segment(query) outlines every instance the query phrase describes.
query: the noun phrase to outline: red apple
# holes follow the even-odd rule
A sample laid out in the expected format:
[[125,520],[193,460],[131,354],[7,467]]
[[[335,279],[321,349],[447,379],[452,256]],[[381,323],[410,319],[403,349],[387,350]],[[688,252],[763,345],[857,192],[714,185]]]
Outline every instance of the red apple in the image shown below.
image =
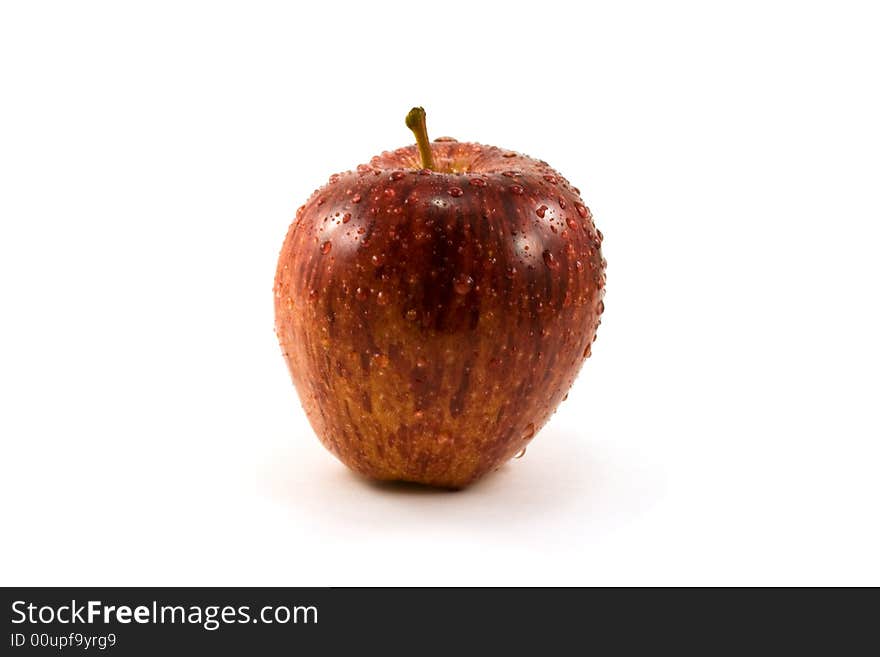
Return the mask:
[[546,163],[509,150],[443,138],[429,143],[422,108],[414,108],[406,118],[419,143],[381,154],[356,170],[334,175],[297,212],[281,250],[275,282],[276,332],[305,412],[322,443],[346,465],[367,477],[461,488],[523,451],[562,401],[590,351],[603,309],[605,263],[601,251],[602,236],[576,188]]

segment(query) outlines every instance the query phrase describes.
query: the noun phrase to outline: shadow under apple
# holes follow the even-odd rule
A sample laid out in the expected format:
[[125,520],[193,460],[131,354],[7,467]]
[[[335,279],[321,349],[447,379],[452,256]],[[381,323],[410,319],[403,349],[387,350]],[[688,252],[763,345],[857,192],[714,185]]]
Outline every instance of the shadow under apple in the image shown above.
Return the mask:
[[261,478],[263,488],[275,502],[284,505],[294,516],[306,515],[311,522],[321,525],[343,526],[350,532],[402,532],[443,530],[515,535],[526,528],[530,530],[579,527],[587,530],[591,524],[604,524],[610,516],[618,521],[638,513],[649,501],[652,476],[641,480],[625,476],[613,453],[600,449],[585,435],[549,426],[541,433],[522,458],[512,460],[467,488],[460,490],[448,490],[401,482],[377,482],[353,473],[323,451],[318,444],[300,443],[305,437],[292,440],[274,456]]

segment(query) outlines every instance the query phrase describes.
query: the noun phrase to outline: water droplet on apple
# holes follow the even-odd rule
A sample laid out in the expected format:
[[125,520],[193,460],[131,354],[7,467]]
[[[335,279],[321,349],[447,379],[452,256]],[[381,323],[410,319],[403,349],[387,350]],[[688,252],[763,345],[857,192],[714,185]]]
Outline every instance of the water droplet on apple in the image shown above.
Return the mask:
[[565,199],[561,196],[559,196],[557,200],[559,205],[561,209],[565,209],[567,205]]
[[342,220],[342,224],[348,223],[351,219],[352,214],[347,212],[343,215]]
[[470,291],[474,284],[474,279],[468,275],[464,274],[455,278],[454,285],[455,292],[461,295],[465,295]]
[[580,260],[576,260],[575,262],[575,266],[578,272],[583,271],[583,264]]
[[308,295],[308,300],[309,302],[313,302],[317,299],[318,295],[318,293],[316,289],[310,289]]
[[527,440],[531,439],[535,433],[535,427],[534,423],[530,423],[526,425],[522,439]]
[[478,187],[485,187],[487,183],[484,179],[480,178],[473,178],[469,181],[471,185]]
[[535,211],[536,215],[541,218],[544,218],[547,210],[548,208],[547,206],[542,204],[542,205],[538,207]]
[[461,197],[463,194],[463,190],[459,187],[451,187],[448,191],[449,195],[455,197]]
[[597,312],[600,316],[604,313],[605,309],[605,305],[603,300],[600,300],[597,308]]
[[356,169],[359,174],[363,175],[368,173],[372,171],[372,169],[369,165],[363,164],[359,164]]
[[394,171],[391,175],[391,180],[396,181],[400,180],[405,177],[406,174],[402,171]]
[[524,448],[518,452],[514,457],[516,459],[521,459],[526,453],[526,449]]
[[327,254],[331,251],[332,247],[332,243],[329,241],[324,241],[320,247],[320,251],[322,255],[326,255]]
[[389,198],[393,198],[396,194],[395,190],[391,188],[386,188],[383,192],[385,196]]
[[604,236],[600,229],[596,229],[596,233],[598,240],[600,244],[604,241]]
[[387,305],[388,301],[388,295],[380,290],[376,296],[376,301],[378,305],[382,306]]
[[542,254],[543,259],[546,265],[551,268],[558,268],[558,263],[555,258],[553,254],[548,250],[544,250]]
[[590,213],[589,209],[579,203],[575,203],[575,207],[580,217],[585,219],[589,217]]
[[511,158],[516,157],[516,153],[514,152],[507,152],[503,154],[502,153],[502,157],[507,158]]
[[355,292],[355,295],[357,299],[362,301],[367,299],[368,295],[368,290],[362,287],[358,287]]
[[572,229],[575,230],[579,227],[577,223],[574,219],[573,217],[567,217],[566,220],[567,225]]
[[550,174],[547,174],[543,176],[544,180],[551,184],[557,184],[558,181],[556,177]]
[[516,185],[513,185],[509,188],[510,192],[516,195],[522,195],[524,191],[523,187],[519,185],[515,184]]
[[362,199],[362,197],[359,193],[354,195],[351,200],[353,204],[359,203]]
[[583,358],[586,359],[590,357],[591,355],[591,344],[588,344],[584,350],[583,354]]
[[517,271],[515,267],[511,266],[507,268],[505,273],[507,278],[512,279],[515,275]]

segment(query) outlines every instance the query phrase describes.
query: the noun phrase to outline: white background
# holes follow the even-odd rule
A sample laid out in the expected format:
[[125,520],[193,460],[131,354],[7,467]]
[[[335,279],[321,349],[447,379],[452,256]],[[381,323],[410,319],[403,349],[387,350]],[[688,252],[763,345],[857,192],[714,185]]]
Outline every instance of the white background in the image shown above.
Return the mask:
[[[880,584],[878,373],[878,249],[880,245],[880,103],[877,80],[880,23],[869,2],[485,3],[444,1],[436,3],[97,3],[7,2],[0,8],[0,408],[1,584],[11,585],[712,584]],[[609,291],[598,341],[568,400],[522,458],[460,494],[374,485],[351,474],[322,448],[304,418],[274,336],[272,282],[279,248],[295,210],[330,175],[411,140],[402,118],[414,103],[428,108],[430,132],[512,148],[545,159],[581,188],[605,236]]]

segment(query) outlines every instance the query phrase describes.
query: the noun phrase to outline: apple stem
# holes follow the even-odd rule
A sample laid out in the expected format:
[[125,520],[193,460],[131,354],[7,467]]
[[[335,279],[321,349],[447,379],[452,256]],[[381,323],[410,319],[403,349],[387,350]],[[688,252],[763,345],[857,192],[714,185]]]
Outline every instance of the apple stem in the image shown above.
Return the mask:
[[426,111],[421,107],[413,107],[406,116],[406,125],[412,131],[415,136],[420,156],[422,168],[432,170],[434,170],[434,163],[426,126]]

